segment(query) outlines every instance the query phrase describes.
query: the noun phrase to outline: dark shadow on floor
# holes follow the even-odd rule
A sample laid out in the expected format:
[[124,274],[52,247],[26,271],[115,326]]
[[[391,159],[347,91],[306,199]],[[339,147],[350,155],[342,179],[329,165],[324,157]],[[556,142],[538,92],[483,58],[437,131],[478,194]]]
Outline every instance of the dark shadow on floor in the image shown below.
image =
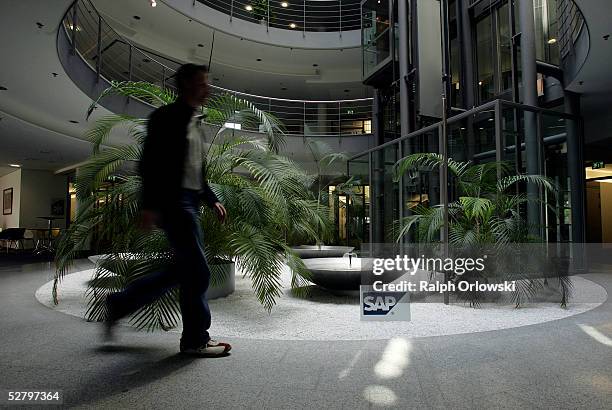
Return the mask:
[[102,355],[117,354],[124,353],[142,355],[142,367],[134,371],[135,361],[121,363],[111,369],[105,369],[98,374],[89,378],[82,378],[78,390],[71,392],[72,397],[67,397],[65,403],[70,406],[90,404],[113,395],[141,387],[162,379],[171,379],[172,375],[197,360],[212,360],[188,356],[178,353],[152,363],[146,359],[151,357],[154,349],[138,346],[107,345],[94,349]]

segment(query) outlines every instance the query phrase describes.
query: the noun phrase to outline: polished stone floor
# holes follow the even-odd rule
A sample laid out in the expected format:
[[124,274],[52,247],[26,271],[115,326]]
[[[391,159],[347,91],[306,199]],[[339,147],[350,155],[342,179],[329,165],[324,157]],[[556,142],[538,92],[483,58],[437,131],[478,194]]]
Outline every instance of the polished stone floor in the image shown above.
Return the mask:
[[[495,409],[499,408],[612,409],[612,309],[609,301],[591,311],[556,321],[506,330],[424,338],[356,341],[290,341],[231,338],[234,349],[231,356],[217,359],[186,358],[177,354],[177,333],[138,332],[125,328],[117,344],[101,345],[99,325],[49,309],[38,302],[34,296],[35,290],[52,277],[53,267],[44,263],[0,268],[0,391],[15,389],[63,390],[65,406],[111,408],[288,408],[351,408],[470,408]],[[591,273],[585,277],[612,292],[612,273]],[[86,261],[80,261],[75,268],[81,270],[92,266]]]

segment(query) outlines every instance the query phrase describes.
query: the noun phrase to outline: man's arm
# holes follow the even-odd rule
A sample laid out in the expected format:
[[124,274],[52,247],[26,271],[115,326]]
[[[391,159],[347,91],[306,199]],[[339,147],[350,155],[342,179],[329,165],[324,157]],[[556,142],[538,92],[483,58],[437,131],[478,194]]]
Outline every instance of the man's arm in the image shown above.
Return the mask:
[[142,183],[142,188],[141,197],[143,210],[155,211],[159,209],[159,172],[161,161],[159,160],[160,152],[159,144],[162,139],[160,134],[163,133],[160,122],[158,112],[154,112],[149,118],[147,125],[147,133],[143,147],[143,151],[140,163],[140,172]]
[[214,193],[206,181],[205,183],[204,181],[203,186],[202,194],[201,196],[203,201],[211,208],[217,203],[220,202],[218,198],[215,193]]

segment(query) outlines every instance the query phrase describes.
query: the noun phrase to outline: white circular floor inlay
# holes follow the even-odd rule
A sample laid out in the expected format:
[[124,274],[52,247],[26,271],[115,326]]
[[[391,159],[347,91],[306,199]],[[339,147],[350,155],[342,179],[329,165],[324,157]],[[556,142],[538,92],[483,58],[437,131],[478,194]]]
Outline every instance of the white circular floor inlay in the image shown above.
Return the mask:
[[[426,337],[498,330],[547,322],[579,314],[595,308],[607,300],[607,292],[599,285],[580,276],[573,277],[573,297],[565,310],[554,303],[538,303],[515,309],[511,306],[491,305],[475,309],[465,305],[446,305],[435,303],[411,303],[411,322],[361,322],[358,300],[329,295],[325,291],[314,290],[308,299],[298,299],[289,294],[290,275],[287,269],[283,275],[286,291],[282,298],[277,298],[277,304],[270,314],[261,306],[253,294],[250,280],[236,274],[236,292],[226,298],[210,301],[213,320],[210,331],[213,336],[256,339],[291,340],[352,340],[385,339],[396,337]],[[45,284],[36,291],[38,301],[51,308],[74,316],[84,317],[86,306],[85,291],[87,282],[93,274],[93,269],[66,275],[59,287],[60,304],[54,306],[51,299],[52,281]],[[180,332],[180,326],[173,331]]]

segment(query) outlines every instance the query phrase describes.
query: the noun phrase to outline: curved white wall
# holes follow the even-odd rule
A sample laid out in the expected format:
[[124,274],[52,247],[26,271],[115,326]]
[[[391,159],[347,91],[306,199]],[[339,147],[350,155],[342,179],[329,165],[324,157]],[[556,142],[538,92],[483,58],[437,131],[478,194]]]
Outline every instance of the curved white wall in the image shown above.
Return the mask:
[[208,7],[201,3],[190,0],[162,0],[166,5],[185,15],[210,27],[228,34],[271,45],[293,48],[318,49],[339,49],[360,47],[361,37],[359,29],[340,33],[336,32],[305,32],[293,30],[287,30],[270,27],[268,32],[265,26],[235,18],[231,22],[228,15]]

